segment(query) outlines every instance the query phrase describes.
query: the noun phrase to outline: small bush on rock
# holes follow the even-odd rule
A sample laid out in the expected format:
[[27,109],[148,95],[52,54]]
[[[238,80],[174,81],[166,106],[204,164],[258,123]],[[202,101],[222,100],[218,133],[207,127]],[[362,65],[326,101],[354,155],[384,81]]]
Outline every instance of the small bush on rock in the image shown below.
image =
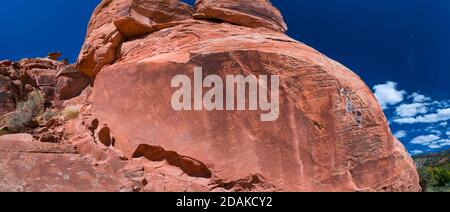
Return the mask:
[[78,107],[74,106],[69,106],[65,108],[62,112],[62,116],[65,122],[66,121],[71,120],[77,118],[79,114],[79,110]]
[[44,107],[44,98],[39,92],[35,91],[29,94],[27,101],[18,103],[16,110],[12,114],[7,122],[8,131],[13,132],[22,132],[28,128],[34,127],[35,123],[35,118],[43,111]]

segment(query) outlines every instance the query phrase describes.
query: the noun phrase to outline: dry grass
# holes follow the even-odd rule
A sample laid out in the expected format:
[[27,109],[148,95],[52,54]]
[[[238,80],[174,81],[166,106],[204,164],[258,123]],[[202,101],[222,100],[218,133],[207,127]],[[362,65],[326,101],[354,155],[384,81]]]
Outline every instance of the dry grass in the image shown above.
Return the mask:
[[38,92],[36,91],[29,94],[26,102],[20,102],[17,106],[16,111],[12,113],[8,119],[6,124],[8,128],[8,131],[13,132],[22,132],[28,128],[39,114],[42,113],[44,106],[44,97]]
[[61,112],[63,113],[61,113],[64,120],[65,121],[71,120],[77,118],[79,114],[79,108],[75,106],[68,106]]
[[46,110],[42,115],[42,117],[43,121],[47,121],[54,117],[58,115],[58,112],[51,109],[46,109]]

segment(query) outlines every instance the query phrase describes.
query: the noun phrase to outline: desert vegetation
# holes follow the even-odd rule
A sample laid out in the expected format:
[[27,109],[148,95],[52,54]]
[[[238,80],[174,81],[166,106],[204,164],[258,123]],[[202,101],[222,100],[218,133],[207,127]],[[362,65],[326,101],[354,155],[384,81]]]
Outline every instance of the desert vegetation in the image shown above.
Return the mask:
[[416,156],[415,159],[420,179],[420,184],[424,192],[450,192],[450,162],[449,158],[450,154],[450,151],[446,151],[444,152],[427,155]]
[[6,124],[7,130],[4,130],[9,132],[16,133],[23,132],[30,128],[33,128],[39,125],[36,118],[43,113],[44,109],[44,99],[42,95],[38,91],[34,91],[29,94],[27,100],[23,102],[19,102],[17,105],[16,110],[7,117]]

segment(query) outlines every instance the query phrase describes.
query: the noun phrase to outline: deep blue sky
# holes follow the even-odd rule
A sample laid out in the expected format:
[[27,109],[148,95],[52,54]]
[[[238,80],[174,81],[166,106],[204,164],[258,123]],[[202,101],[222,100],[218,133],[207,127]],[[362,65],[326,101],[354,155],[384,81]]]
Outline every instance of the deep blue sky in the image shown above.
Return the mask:
[[[313,0],[271,0],[281,10],[289,27],[288,35],[317,49],[332,58],[340,62],[359,74],[370,87],[390,81],[398,83],[397,88],[410,94],[418,91],[436,101],[444,101],[450,98],[450,68],[450,0]],[[17,60],[21,58],[43,56],[52,51],[60,51],[73,62],[76,58],[83,42],[87,24],[92,11],[100,0],[15,0],[2,2],[0,41],[0,59],[10,59]],[[402,129],[408,131],[415,130],[411,125],[393,126],[393,131]],[[390,119],[395,116],[395,106],[385,111]],[[410,148],[408,141],[418,134],[412,134],[401,140]],[[192,4],[192,0],[187,2]]]

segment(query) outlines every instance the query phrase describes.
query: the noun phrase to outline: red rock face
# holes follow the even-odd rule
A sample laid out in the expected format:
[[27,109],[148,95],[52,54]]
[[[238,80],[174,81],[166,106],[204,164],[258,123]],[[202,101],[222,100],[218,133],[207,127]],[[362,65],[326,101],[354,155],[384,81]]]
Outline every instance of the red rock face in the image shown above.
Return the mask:
[[81,50],[77,63],[77,68],[87,75],[93,78],[100,71],[103,66],[111,64],[120,57],[119,55],[120,46],[125,40],[153,32],[158,28],[169,22],[185,20],[190,18],[192,14],[192,9],[187,5],[177,0],[103,0],[94,12],[88,27],[88,32],[86,36],[86,41]]
[[[173,164],[188,174],[196,170],[206,173],[203,177],[225,182],[234,182],[258,176],[272,189],[286,191],[419,191],[418,177],[412,160],[399,142],[392,136],[385,117],[369,88],[353,72],[309,47],[281,33],[287,27],[279,27],[282,19],[267,1],[197,1],[196,12],[207,14],[193,17],[221,19],[226,23],[188,20],[141,37],[129,38],[121,44],[120,51],[116,51],[118,60],[106,67],[97,75],[91,98],[92,114],[108,126],[115,139],[115,146],[129,156],[142,156],[152,161],[167,160],[167,152],[179,158],[190,158],[186,164]],[[260,122],[260,111],[186,111],[176,112],[171,106],[171,97],[176,90],[170,86],[172,78],[180,73],[193,77],[193,69],[198,66],[203,67],[204,75],[216,74],[225,79],[225,75],[279,75],[281,80],[280,103],[280,118],[273,122]],[[221,16],[222,12],[209,12],[223,10],[234,19]],[[270,21],[260,14],[272,13]]]
[[48,56],[54,59],[44,58],[23,59],[18,62],[6,61],[0,62],[0,116],[12,111],[15,109],[17,103],[25,100],[30,91],[37,90],[41,91],[47,102],[51,102],[54,100],[55,92],[55,88],[57,84],[57,74],[59,70],[64,68],[67,64],[61,61],[54,60],[59,55],[55,53]]
[[34,141],[32,136],[28,134],[18,134],[16,135],[8,135],[0,137],[0,168],[0,191],[44,192],[42,191],[53,192],[90,191],[119,191],[121,184],[119,180],[120,178],[105,170],[94,166],[89,158],[80,157],[72,146],[59,144],[47,144]]
[[[58,100],[79,96],[60,103],[77,111],[77,116],[67,121],[64,117],[56,117],[34,130],[32,135],[25,134],[0,136],[0,171],[0,191],[237,191],[420,191],[417,173],[413,161],[399,141],[392,136],[386,119],[373,94],[357,75],[342,65],[284,34],[287,28],[280,13],[267,0],[247,1],[209,0],[197,1],[195,10],[176,0],[104,0],[96,9],[89,24],[87,36],[76,65],[85,74],[94,79],[93,86],[82,90],[89,80],[80,77],[73,67],[46,68],[55,65],[49,58],[36,63],[31,60],[14,64],[7,61],[0,62],[0,67],[11,67],[4,83],[30,84],[41,89],[56,88],[56,96]],[[194,67],[202,67],[204,76],[217,75],[225,81],[227,75],[277,75],[280,79],[280,107],[278,120],[263,123],[259,117],[263,111],[176,111],[171,104],[172,96],[178,88],[173,88],[170,83],[175,76],[184,74],[194,82]],[[9,86],[0,87],[0,100],[11,98]],[[50,70],[57,70],[54,78],[45,78]]]
[[13,111],[15,107],[15,102],[12,90],[12,84],[11,80],[7,77],[0,75],[0,116],[7,114],[9,112]]
[[[225,24],[213,24],[205,22],[181,25],[159,32],[152,33],[145,38],[131,42],[139,43],[139,48],[134,48],[123,55],[121,61],[103,70],[97,77],[92,98],[94,114],[109,125],[117,139],[116,147],[131,155],[141,144],[160,147],[201,161],[218,178],[232,181],[244,178],[256,173],[261,175],[278,189],[289,191],[410,191],[419,190],[417,177],[412,160],[398,142],[392,136],[382,112],[370,91],[354,73],[310,48],[282,34]],[[170,105],[171,97],[175,90],[170,87],[171,79],[178,74],[186,74],[192,77],[193,68],[199,65],[203,67],[205,74],[218,74],[223,77],[230,74],[278,74],[281,79],[281,113],[278,121],[265,123],[259,120],[259,113],[244,111],[229,112],[221,111],[175,112]]]
[[196,12],[193,16],[198,19],[216,19],[235,24],[254,28],[261,27],[267,28],[278,31],[283,32],[287,31],[287,27],[280,12],[267,0],[255,0],[251,1],[245,0],[196,0]]
[[55,90],[56,99],[61,100],[67,100],[79,96],[82,92],[91,82],[90,78],[77,70],[74,66],[70,65],[60,70],[57,75],[57,82]]

